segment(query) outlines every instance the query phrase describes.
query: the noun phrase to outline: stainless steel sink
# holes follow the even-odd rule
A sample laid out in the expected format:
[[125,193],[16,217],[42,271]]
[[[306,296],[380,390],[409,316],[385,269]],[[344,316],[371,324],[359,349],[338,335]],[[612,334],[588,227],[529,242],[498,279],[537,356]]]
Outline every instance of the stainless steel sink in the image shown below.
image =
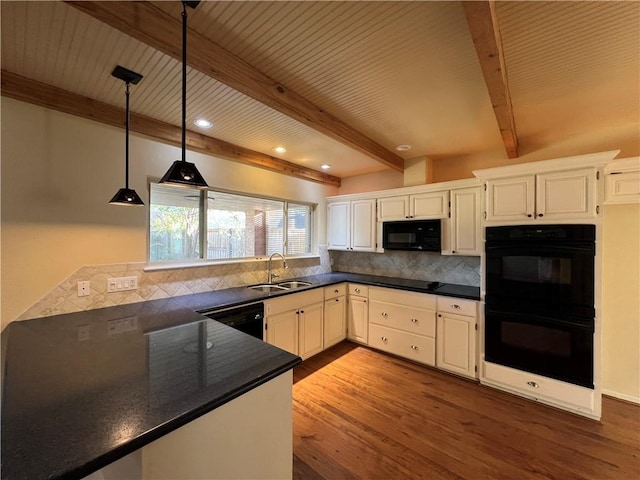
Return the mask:
[[288,289],[294,289],[304,287],[311,286],[311,283],[302,281],[284,281],[286,282],[281,282],[276,285],[283,287],[284,287]]
[[283,286],[272,284],[261,284],[257,285],[254,285],[246,287],[249,289],[260,290],[264,292],[279,291],[283,290],[287,290],[290,289],[284,286]]

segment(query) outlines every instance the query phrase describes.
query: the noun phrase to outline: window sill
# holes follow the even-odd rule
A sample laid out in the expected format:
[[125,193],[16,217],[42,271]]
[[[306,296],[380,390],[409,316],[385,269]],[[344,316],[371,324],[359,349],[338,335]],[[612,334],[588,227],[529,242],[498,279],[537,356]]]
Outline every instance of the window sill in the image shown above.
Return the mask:
[[[150,263],[142,269],[147,272],[164,270],[209,267],[213,266],[243,263],[247,263],[264,262],[268,261],[268,256],[238,259],[216,260],[199,260],[175,262],[160,262]],[[287,256],[286,259],[288,263],[300,259],[307,259],[320,258],[320,254],[309,254],[307,255]],[[281,260],[278,256],[276,259]]]

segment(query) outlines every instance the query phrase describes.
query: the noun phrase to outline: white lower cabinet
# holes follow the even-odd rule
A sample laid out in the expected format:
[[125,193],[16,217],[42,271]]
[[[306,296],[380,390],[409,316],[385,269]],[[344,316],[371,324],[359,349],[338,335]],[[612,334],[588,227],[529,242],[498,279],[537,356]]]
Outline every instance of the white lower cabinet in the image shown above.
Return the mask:
[[437,302],[438,313],[437,318],[437,353],[436,366],[456,374],[473,378],[477,378],[477,302],[473,301],[448,297],[438,297]]
[[377,287],[369,287],[369,346],[429,365],[435,365],[436,345],[436,320],[435,316],[436,300],[434,295]]
[[265,316],[266,342],[305,359],[323,350],[324,346],[323,289],[314,289],[265,301]]
[[368,344],[368,329],[369,325],[368,304],[368,287],[363,285],[355,284],[348,284],[348,290],[349,294],[348,299],[348,319],[347,338],[353,341],[364,344]]
[[324,347],[325,349],[338,343],[346,338],[347,326],[346,317],[347,319],[346,303],[346,284],[340,284],[324,288]]
[[266,318],[267,333],[266,337],[269,344],[276,346],[293,354],[298,356],[298,315],[296,310],[293,310],[270,316]]
[[594,418],[599,419],[601,414],[600,400],[601,392],[595,390],[575,385],[519,370],[485,361],[483,365],[483,374],[480,383],[528,397],[536,400]]

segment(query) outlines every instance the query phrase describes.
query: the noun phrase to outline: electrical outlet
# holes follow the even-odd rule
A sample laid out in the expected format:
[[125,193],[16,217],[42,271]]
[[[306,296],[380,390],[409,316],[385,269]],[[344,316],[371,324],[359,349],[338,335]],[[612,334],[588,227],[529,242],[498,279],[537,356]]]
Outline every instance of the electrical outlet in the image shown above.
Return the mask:
[[81,325],[83,326],[79,326],[77,331],[78,337],[78,341],[84,341],[89,340],[90,336],[90,326],[88,325]]
[[129,276],[127,277],[116,277],[107,279],[107,292],[109,293],[125,291],[132,290],[136,290],[138,287],[138,281],[137,276]]
[[77,293],[78,297],[89,296],[90,294],[90,282],[88,281],[81,281],[77,283]]
[[137,330],[138,329],[137,318],[138,317],[133,316],[107,321],[107,334],[110,335],[120,334],[125,332]]

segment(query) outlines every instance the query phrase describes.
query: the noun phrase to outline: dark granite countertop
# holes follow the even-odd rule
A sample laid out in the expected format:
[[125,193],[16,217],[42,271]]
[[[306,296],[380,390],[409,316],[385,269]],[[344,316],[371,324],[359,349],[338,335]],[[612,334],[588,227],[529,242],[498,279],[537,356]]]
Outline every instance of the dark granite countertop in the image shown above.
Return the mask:
[[[1,467],[2,479],[45,479],[81,478],[132,452],[292,368],[301,361],[297,357],[203,316],[196,312],[248,303],[303,290],[267,294],[241,287],[11,323],[2,333],[2,366],[3,370]],[[440,285],[434,290],[431,282],[337,272],[300,279],[311,281],[316,288],[347,281],[478,300],[480,288],[446,284]],[[119,333],[113,333],[115,320]]]

